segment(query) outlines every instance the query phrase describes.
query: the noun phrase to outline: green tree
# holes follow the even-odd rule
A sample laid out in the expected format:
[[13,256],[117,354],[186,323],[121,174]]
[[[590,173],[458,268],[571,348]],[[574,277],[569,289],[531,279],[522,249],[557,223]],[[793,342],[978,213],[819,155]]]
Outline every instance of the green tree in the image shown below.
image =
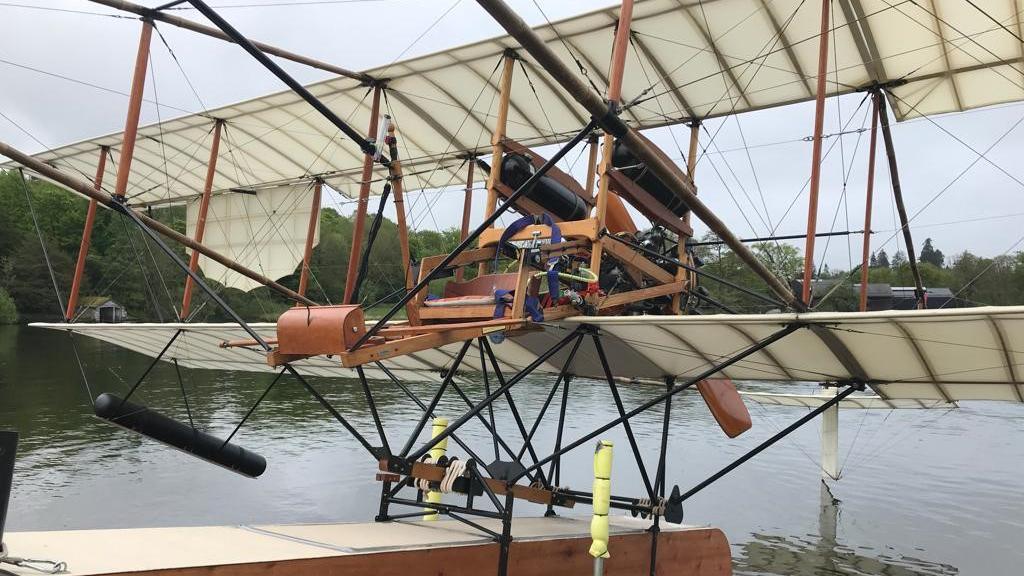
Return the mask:
[[880,249],[877,254],[877,258],[875,262],[875,266],[885,268],[890,268],[890,263],[888,255],[884,249]]
[[13,299],[4,288],[0,288],[0,325],[5,324],[15,324],[18,320],[18,315],[16,305]]
[[929,263],[938,268],[943,268],[945,259],[943,253],[933,247],[932,239],[928,237],[925,241],[920,254],[920,261],[923,263]]

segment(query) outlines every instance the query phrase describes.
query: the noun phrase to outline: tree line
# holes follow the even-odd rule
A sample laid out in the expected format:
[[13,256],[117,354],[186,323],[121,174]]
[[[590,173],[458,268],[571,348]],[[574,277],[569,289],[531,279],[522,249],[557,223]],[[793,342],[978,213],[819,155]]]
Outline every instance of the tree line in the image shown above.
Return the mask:
[[[17,171],[0,171],[0,323],[62,320],[64,311],[55,294],[65,304],[72,280],[88,204],[87,200],[42,180],[27,179],[24,184]],[[126,307],[130,321],[145,322],[176,321],[184,288],[185,274],[126,218],[102,207],[97,211],[80,296],[105,296]],[[326,206],[320,213],[320,243],[314,248],[310,264],[311,276],[307,296],[320,303],[338,303],[343,297],[353,230],[353,220]],[[385,218],[374,245],[359,300],[366,304],[397,300],[405,288],[396,225]],[[263,286],[248,292],[224,286],[208,276],[204,280],[244,318],[253,321],[274,321],[292,302]],[[413,232],[410,236],[410,248],[415,258],[448,251],[458,244],[458,230]],[[191,322],[218,322],[231,320],[198,288],[194,289]],[[147,214],[185,234],[186,210],[181,205],[149,209]],[[300,264],[294,273],[278,281],[293,290],[298,288]],[[178,256],[187,261],[185,249],[174,242],[167,241]],[[38,234],[32,216],[33,210],[40,229]]]
[[[67,300],[88,204],[86,200],[46,182],[30,179],[24,182],[17,171],[0,172],[0,323],[62,320],[62,303]],[[101,208],[97,214],[80,295],[108,297],[126,307],[130,321],[147,322],[176,321],[184,286],[184,273],[125,217]],[[999,305],[1024,304],[1024,251],[989,259],[966,252],[947,258],[928,238],[922,247],[919,265],[926,287],[948,287],[969,305]],[[342,299],[354,227],[352,219],[330,208],[323,208],[320,217],[320,240],[311,257],[308,297],[322,303],[337,303]],[[398,300],[405,288],[396,225],[385,218],[375,242],[359,299],[366,306]],[[246,320],[272,321],[292,303],[264,286],[248,292],[224,286],[211,277],[205,281]],[[751,290],[766,292],[762,282],[732,252],[722,246],[702,246],[695,249],[705,271]],[[914,285],[905,253],[880,250],[871,256],[869,281],[899,286]],[[760,243],[750,247],[781,278],[797,278],[803,266],[801,253],[790,244]],[[410,233],[410,249],[414,259],[448,252],[458,244],[459,234],[455,228],[441,231],[420,230]],[[843,284],[821,306],[827,310],[855,310],[857,297],[851,285],[859,281],[860,273],[822,267],[815,276]],[[762,312],[772,309],[772,305],[725,285],[703,279],[710,296],[737,311]],[[231,320],[197,288],[193,298],[191,321],[219,322]],[[184,234],[186,213],[183,205],[150,209],[148,214]],[[282,285],[298,289],[298,265],[294,273],[280,280]],[[187,259],[183,246],[168,243],[181,259]],[[710,234],[702,240],[715,240]]]
[[[971,306],[1024,304],[1024,251],[990,258],[978,256],[966,251],[948,258],[934,244],[933,238],[926,238],[918,258],[918,266],[925,288],[949,288],[962,305]],[[695,251],[704,264],[702,269],[744,287],[768,294],[763,284],[736,255],[723,246],[699,246]],[[827,291],[840,284],[819,306],[821,311],[856,311],[858,304],[858,294],[853,285],[861,283],[859,264],[851,270],[834,269],[825,264],[815,271],[814,278],[826,281]],[[882,248],[870,255],[868,282],[906,287],[915,285],[906,253],[898,251],[891,256]],[[802,277],[803,255],[796,247],[781,243],[763,242],[750,245],[753,252],[780,277],[791,280]],[[774,308],[771,304],[714,281],[706,280],[702,283],[716,300],[740,311],[763,312]],[[701,241],[718,241],[714,235],[708,234]]]

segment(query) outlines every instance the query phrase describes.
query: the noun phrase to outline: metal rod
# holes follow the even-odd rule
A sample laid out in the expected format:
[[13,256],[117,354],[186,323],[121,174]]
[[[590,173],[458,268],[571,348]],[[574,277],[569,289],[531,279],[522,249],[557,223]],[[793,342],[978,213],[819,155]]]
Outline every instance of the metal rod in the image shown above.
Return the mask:
[[811,285],[814,269],[814,252],[820,182],[822,147],[822,136],[824,120],[828,55],[829,42],[828,38],[830,17],[829,9],[831,0],[822,0],[815,109],[814,129],[812,144],[812,156],[807,223],[807,235],[805,245],[802,296],[803,302],[809,307],[811,302]]
[[[429,418],[433,418],[435,414],[431,411],[427,412],[427,405],[417,396],[403,383],[385,366],[379,361],[374,364],[387,375],[390,381],[400,388],[406,396],[416,404],[419,408],[427,413]],[[462,449],[466,451],[467,455],[477,461],[481,460],[470,447],[457,436],[453,434],[450,438],[457,443]]]
[[768,303],[784,308],[786,305],[779,301],[707,272],[702,271],[675,258],[660,253],[615,235],[608,234],[607,236],[645,254],[665,261],[677,266],[684,268],[709,279],[722,284]]
[[[805,239],[808,234],[793,234],[791,235],[786,235],[744,238],[739,240],[744,243],[768,242],[772,241],[789,240]],[[863,234],[866,230],[848,230],[846,231],[839,231],[815,233],[816,238],[828,237],[845,236],[853,234]],[[688,247],[713,246],[726,244],[720,240],[707,241],[689,242]]]
[[[487,420],[483,415],[478,413],[476,417],[482,424],[487,432],[491,434],[493,439],[498,443],[508,456],[513,458],[515,462],[520,463],[521,457],[517,457],[516,453],[512,449],[504,439],[500,437],[497,431]],[[456,382],[452,381],[450,385],[455,392],[471,410],[474,405],[470,399]]]
[[[500,387],[505,388],[504,396],[512,414],[525,446],[534,464],[537,460],[537,455],[515,402],[509,390],[505,385],[505,380],[498,364],[497,359],[486,338],[480,338],[479,341],[484,348],[489,359],[496,378]],[[542,483],[547,483],[542,470],[538,469],[538,475]]]
[[144,20],[137,53],[130,92],[126,119],[119,156],[119,162],[117,168],[114,193],[118,197],[123,198],[126,192],[137,135],[143,97],[145,87],[153,25],[151,21]]
[[[669,428],[671,416],[672,398],[670,397],[666,399],[663,417],[662,430],[662,435],[659,453],[659,460],[656,474],[655,487],[659,497],[664,497],[666,485],[667,452],[669,432]],[[666,390],[671,390],[674,385],[675,377],[669,377],[665,379],[666,386]]]
[[[563,386],[555,442],[553,450],[556,453],[561,449],[568,401],[569,397],[569,389],[572,378],[568,375],[563,382]],[[553,477],[553,481],[556,486],[560,485],[561,458],[557,457],[551,461],[549,469],[549,477]],[[549,505],[547,514],[553,514],[553,506]],[[581,334],[580,343],[584,336]]]
[[[443,431],[432,439],[425,445],[408,457],[413,460],[417,459],[430,450],[436,444],[449,436],[496,399],[559,351],[573,338],[578,335],[578,328],[565,337],[538,357],[514,376],[480,402],[471,410],[460,417]],[[526,474],[519,474],[519,479]]]
[[248,268],[196,242],[187,236],[160,222],[144,214],[133,211],[114,200],[108,195],[96,190],[92,184],[58,170],[39,160],[0,141],[0,154],[9,158],[36,173],[72,190],[105,206],[120,211],[129,209],[144,226],[223,265],[228,268],[262,284],[291,299],[309,305],[317,305],[315,302]]
[[[782,339],[806,325],[798,322],[794,322],[773,333],[764,339],[759,341],[735,355],[711,367],[682,384],[676,385],[670,390],[642,404],[636,408],[596,429],[544,458],[536,466],[541,466],[588,442],[603,433],[628,420],[705,379]],[[528,468],[508,482],[513,483],[532,471]]]
[[574,74],[565,63],[529,25],[525,22],[502,0],[476,0],[479,4],[523,46],[540,66],[575,100],[586,108],[593,118],[600,118],[600,125],[607,131],[620,136],[626,146],[664,183],[715,233],[760,277],[764,280],[780,299],[796,309],[803,310],[804,306],[781,280],[774,275],[728,228],[706,205],[697,198],[692,182],[679,176],[676,167],[661,154],[656,151],[636,130],[626,126],[622,120],[609,112],[607,102]]
[[[358,262],[360,258],[362,242],[371,186],[374,159],[372,153],[364,153],[363,163],[357,207],[354,216],[354,225],[352,237],[352,243],[349,257],[342,303],[349,304],[354,303],[352,299],[357,280]],[[381,88],[378,84],[373,89],[370,117],[366,140],[374,140],[377,135]]]
[[357,374],[360,380],[371,416],[373,420],[382,444],[385,454],[391,456],[391,451],[383,425],[380,417],[371,391],[362,366],[356,366]]
[[481,525],[475,522],[469,520],[454,512],[447,512],[447,516],[478,530],[490,536],[495,539],[500,538],[500,534]]
[[[665,402],[662,427],[662,434],[655,483],[655,490],[659,500],[664,498],[666,490],[666,475],[669,428],[671,414],[672,398],[668,397]],[[651,534],[651,546],[649,568],[649,576],[656,576],[656,571],[658,552],[659,538],[661,530],[660,525],[661,518],[660,514],[654,514],[652,526],[649,530]],[[665,380],[667,391],[674,386],[674,378],[670,377]],[[651,502],[657,502],[652,497]]]
[[512,540],[511,526],[513,515],[514,496],[511,489],[506,494],[506,502],[503,509],[502,526],[502,533],[499,542],[499,557],[498,576],[508,576],[508,564],[510,548]]
[[738,314],[740,312],[722,303],[711,297],[701,293],[697,290],[690,293],[699,300],[703,301],[729,314]]
[[870,255],[873,196],[877,139],[877,130],[879,118],[879,94],[872,94],[873,103],[870,138],[866,188],[865,213],[861,271],[861,282],[859,298],[859,311],[867,311]]
[[[654,501],[656,493],[652,484],[631,426],[628,420],[623,420],[622,424],[624,429],[645,488],[650,499]],[[600,341],[600,335],[595,333],[591,336],[606,379],[612,394],[615,405],[620,417],[625,415],[625,410],[605,353]]]
[[319,403],[366,449],[376,461],[380,456],[374,448],[358,430],[341,415],[338,411],[289,364],[285,364],[285,369],[294,376]]
[[119,413],[121,409],[142,383],[146,377],[156,365],[167,351],[171,347],[183,330],[178,329],[161,350],[152,360],[145,370],[121,401],[118,407],[118,411],[114,413]]
[[[217,118],[214,126],[206,175],[196,222],[194,239],[198,243],[202,243],[204,238],[208,209],[216,172],[222,128],[224,121]],[[188,317],[192,298],[193,284],[191,276],[187,276],[183,293],[181,309],[178,316],[183,321]],[[189,268],[194,274],[198,269],[199,252],[192,251],[189,262]]]
[[918,309],[923,308],[925,291],[916,256],[907,213],[902,193],[897,160],[891,133],[887,108],[884,96],[879,89],[875,88],[873,92],[877,94],[876,101],[878,105],[880,126],[887,155],[891,182],[907,253],[907,257],[914,281]]
[[[489,485],[479,474],[474,465],[467,466],[471,475],[475,475],[476,478],[482,486],[483,490],[499,513],[504,513],[505,509],[498,500],[497,496],[493,490]],[[471,497],[472,494],[471,489],[468,493]]]
[[[231,37],[219,30],[173,15],[123,0],[88,0],[91,2],[166,23],[201,34],[234,43]],[[346,77],[369,83],[373,82],[374,78],[364,73],[353,71],[320,61],[260,42],[252,43],[262,51],[280,58]]]
[[[469,348],[471,341],[467,340],[464,343],[452,364],[445,375],[440,386],[420,420],[417,426],[410,435],[400,454],[402,457],[406,457],[409,453],[425,426],[427,421],[440,401],[446,388],[447,388],[456,374],[456,372]],[[411,457],[413,460],[417,459],[429,450],[429,448]],[[430,444],[431,448],[436,442]]]
[[182,270],[222,309],[231,317],[233,321],[241,327],[266,351],[270,350],[269,344],[232,308],[226,303],[218,293],[213,290],[194,272],[188,266],[151,228],[146,225],[141,216],[132,209],[119,202],[112,202],[111,207],[125,215],[135,223],[143,233],[147,236]]
[[[349,263],[348,270],[356,273],[354,282],[346,285],[346,292],[352,291],[344,300],[350,304],[358,304],[360,300],[361,290],[367,276],[369,262],[384,216],[384,210],[392,188],[389,182],[384,187],[379,199],[378,208],[367,234],[366,243],[359,258],[358,266],[353,266]],[[357,244],[353,237],[353,247]],[[361,230],[358,236],[362,236]]]
[[[478,346],[479,357],[484,388],[485,393],[485,397],[490,396],[491,392],[488,370],[482,346]],[[489,416],[492,428],[497,429],[495,420],[493,403],[488,406]],[[496,437],[492,437],[493,448],[495,460],[499,459],[499,449],[498,442]],[[521,460],[525,449],[525,444],[517,455],[516,461]]]
[[[498,513],[484,510],[472,509],[441,503],[435,503],[423,501],[417,501],[394,497],[388,498],[391,503],[408,506],[431,508],[441,513],[447,514],[453,511],[464,514],[478,516],[495,519],[501,519],[502,515]],[[423,512],[418,512],[416,516],[422,516]]]
[[674,501],[681,502],[691,497],[744,463],[811,420],[829,408],[835,405],[861,387],[856,385],[849,385],[845,389],[789,426],[779,432],[744,455],[723,468],[683,494]]
[[191,4],[234,42],[241,47],[278,78],[355,143],[359,145],[364,154],[375,155],[375,146],[364,140],[362,136],[329,108],[299,82],[293,78],[256,46],[202,0],[188,0]]
[[275,377],[259,397],[232,431],[225,439],[221,445],[220,449],[222,450],[236,434],[257,408],[284,374],[286,370],[281,370]]
[[591,122],[534,173],[465,239],[432,270],[413,287],[383,316],[352,346],[350,350],[355,350],[376,334],[399,310],[445,270],[452,261],[468,247],[521,197],[530,191],[536,182],[574,147],[589,134],[595,125],[595,120]]
[[304,247],[302,267],[301,269],[298,290],[299,295],[305,296],[307,290],[310,273],[310,265],[313,247],[313,242],[319,222],[320,209],[323,181],[319,178],[314,181],[313,188],[313,196],[311,204],[311,210]]
[[[554,384],[550,390],[547,397],[540,410],[528,434],[528,439],[532,441],[534,435],[540,424],[556,393],[561,386],[563,379],[571,377],[568,373],[571,364],[585,336],[581,333],[576,342],[574,342],[567,359],[557,377]],[[527,448],[525,442],[518,455],[521,458]]]
[[[64,319],[69,322],[74,319],[80,292],[81,282],[83,276],[98,204],[95,199],[90,199],[83,230],[73,278]],[[105,171],[106,161],[110,146],[101,146],[94,183],[94,188],[99,192],[102,188],[102,182]]]

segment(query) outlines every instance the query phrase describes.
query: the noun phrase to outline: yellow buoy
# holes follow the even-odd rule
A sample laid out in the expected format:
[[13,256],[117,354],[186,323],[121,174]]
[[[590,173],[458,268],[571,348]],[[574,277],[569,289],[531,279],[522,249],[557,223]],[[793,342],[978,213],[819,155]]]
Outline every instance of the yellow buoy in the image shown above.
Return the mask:
[[594,456],[593,509],[593,515],[591,523],[591,529],[592,543],[589,552],[595,559],[596,564],[602,564],[602,559],[611,557],[608,550],[609,536],[609,521],[608,517],[610,498],[610,478],[612,467],[613,442],[602,440],[597,443]]
[[[446,454],[448,439],[446,438],[439,442],[430,450],[429,454],[432,461],[437,462],[440,458]],[[449,422],[447,418],[439,417],[433,419],[432,426],[432,438],[436,437],[442,433],[448,426]],[[439,491],[431,491],[426,494],[426,501],[432,503],[441,503],[443,494]],[[433,521],[438,519],[438,513],[430,508],[424,508],[425,515],[421,518],[425,521]]]

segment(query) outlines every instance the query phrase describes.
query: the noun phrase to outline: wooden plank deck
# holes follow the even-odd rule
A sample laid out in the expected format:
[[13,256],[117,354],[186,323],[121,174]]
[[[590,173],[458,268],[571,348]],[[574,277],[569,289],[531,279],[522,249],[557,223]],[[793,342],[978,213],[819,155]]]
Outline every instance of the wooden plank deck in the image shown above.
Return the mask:
[[[498,546],[480,533],[455,521],[445,520],[434,522],[404,522],[121,529],[7,533],[4,540],[13,556],[66,561],[70,576],[102,575],[167,576],[231,575],[246,576],[325,574],[400,576],[423,574],[452,576],[496,574]],[[589,518],[517,518],[513,523],[513,543],[510,554],[510,574],[523,576],[545,574],[591,574]],[[668,526],[660,535],[658,574],[715,575],[731,574],[729,544],[719,529]],[[645,530],[650,522],[615,516],[612,520],[611,558],[606,562],[607,574],[647,574],[651,537]],[[479,523],[499,531],[498,522],[483,520]],[[30,570],[14,568],[16,575],[39,574]]]

